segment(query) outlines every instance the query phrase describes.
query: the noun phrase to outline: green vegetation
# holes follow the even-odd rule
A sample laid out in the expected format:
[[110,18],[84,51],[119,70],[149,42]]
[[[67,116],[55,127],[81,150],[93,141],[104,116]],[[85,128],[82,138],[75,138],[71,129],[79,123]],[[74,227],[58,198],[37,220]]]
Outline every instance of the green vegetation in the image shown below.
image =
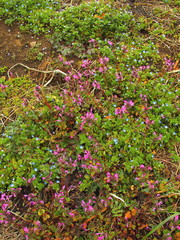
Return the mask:
[[[116,239],[128,240],[137,239],[178,239],[179,221],[180,211],[178,207],[179,187],[179,160],[178,145],[179,139],[178,124],[180,120],[178,103],[180,95],[177,70],[178,56],[162,56],[158,51],[159,44],[168,36],[177,41],[176,19],[170,20],[172,29],[163,27],[164,23],[156,25],[153,20],[133,15],[128,8],[117,10],[115,4],[91,3],[83,3],[76,6],[67,7],[58,1],[26,1],[22,4],[17,1],[3,1],[0,5],[1,16],[7,23],[20,22],[20,29],[46,34],[59,55],[54,64],[67,73],[56,88],[32,82],[29,75],[19,78],[13,77],[6,79],[3,75],[7,68],[1,67],[0,90],[1,88],[0,102],[2,110],[0,149],[0,223],[19,227],[25,239],[59,240],[64,239],[85,239],[89,240]],[[79,57],[75,63],[70,57]]]

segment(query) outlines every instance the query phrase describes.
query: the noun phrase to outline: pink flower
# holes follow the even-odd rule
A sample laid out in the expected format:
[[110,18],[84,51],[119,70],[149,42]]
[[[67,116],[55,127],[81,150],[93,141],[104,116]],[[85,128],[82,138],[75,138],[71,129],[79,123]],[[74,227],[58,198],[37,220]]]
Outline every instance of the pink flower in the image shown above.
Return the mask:
[[148,125],[150,125],[154,123],[153,119],[152,121],[148,119],[148,116],[145,120],[145,123]]
[[23,228],[24,232],[24,233],[28,233],[29,231],[30,230],[26,227]]
[[121,72],[117,73],[116,72],[116,76],[117,80],[123,80],[123,77]]
[[113,44],[113,42],[109,40],[108,39],[108,44],[112,46]]
[[162,140],[162,134],[160,134],[157,138],[157,140]]
[[120,108],[116,108],[115,113],[117,115],[122,115],[120,114],[124,113],[122,114],[127,113],[127,109],[126,105],[124,105]]
[[58,57],[60,61],[64,61],[63,57],[60,55],[58,55]]
[[70,82],[71,76],[67,75],[66,74],[65,79],[68,83],[69,80]]
[[10,205],[5,203],[3,204],[2,205],[2,210],[5,211],[6,211],[8,206]]
[[81,203],[81,205],[86,213],[87,212],[89,211],[90,212],[94,211],[94,209],[91,204],[95,203],[93,202],[95,201],[90,200],[89,199],[87,203],[82,200]]
[[90,60],[83,60],[81,66],[81,67],[86,68],[93,62]]
[[91,157],[90,151],[86,151],[85,149],[84,154],[84,159],[87,160],[88,159],[92,160],[92,155]]
[[63,223],[58,222],[58,227],[64,227],[66,225]]
[[133,105],[134,107],[134,103],[131,99],[130,101],[124,101],[125,105],[128,105],[132,107]]
[[127,109],[125,105],[124,104],[121,108],[121,112],[123,113],[127,113]]
[[95,88],[100,89],[100,85],[96,80],[92,82],[92,86]]
[[142,163],[140,166],[141,169],[144,169],[145,167]]
[[93,43],[97,41],[95,39],[91,39],[87,42]]
[[174,217],[174,221],[177,222],[179,218],[178,214],[177,216]]
[[38,226],[42,225],[41,224],[40,221],[36,220],[38,221],[34,221],[34,224]]
[[78,73],[73,75],[73,78],[76,79],[80,79],[82,76],[82,74],[78,72]]
[[121,47],[123,52],[126,53],[128,52],[127,46],[123,45]]
[[119,177],[117,173],[114,174],[114,178],[117,182]]
[[8,87],[7,85],[0,84],[0,87],[3,92],[4,90],[4,89]]
[[69,212],[69,214],[72,218],[73,217],[76,215],[72,212]]
[[97,240],[103,240],[105,237],[104,236],[100,236],[100,238],[99,236]]

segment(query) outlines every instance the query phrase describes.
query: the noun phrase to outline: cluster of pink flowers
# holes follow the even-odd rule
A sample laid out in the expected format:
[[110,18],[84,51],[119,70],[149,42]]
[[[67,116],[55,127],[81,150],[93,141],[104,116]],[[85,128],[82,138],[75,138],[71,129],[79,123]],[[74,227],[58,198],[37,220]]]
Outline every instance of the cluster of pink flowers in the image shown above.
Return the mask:
[[172,60],[166,57],[164,58],[165,64],[165,66],[167,71],[171,71],[173,69],[174,63]]
[[124,105],[120,108],[119,107],[115,109],[115,115],[119,115],[121,118],[123,114],[128,113],[128,109],[133,106],[134,106],[134,102],[131,100],[127,101],[124,101]]
[[82,121],[79,128],[80,128],[81,132],[82,131],[85,124],[87,123],[89,126],[92,125],[93,122],[98,120],[97,119],[97,117],[96,119],[93,113],[92,114],[92,109],[91,111],[87,112],[86,113],[83,117],[82,115],[81,118]]
[[122,72],[118,72],[120,73],[116,73],[116,79],[119,80],[123,80],[123,77]]
[[163,135],[161,134],[158,135],[158,137],[156,132],[154,132],[153,135],[157,136],[153,139],[156,140],[162,140]]
[[40,94],[40,88],[41,90],[40,86],[36,86],[35,88],[34,86],[34,96],[35,96],[37,100],[41,100],[42,98]]
[[83,60],[81,66],[83,68],[87,68],[91,65],[92,61],[87,59],[85,60]]
[[85,212],[90,212],[94,211],[94,209],[92,205],[95,203],[95,199],[94,201],[95,197],[93,197],[93,198],[88,200],[88,202],[86,202],[83,200],[81,201],[81,205],[83,208]]
[[112,174],[109,172],[107,172],[106,175],[106,182],[109,183],[112,181],[114,181],[118,182],[119,178],[119,175],[117,173],[113,174]]
[[150,65],[146,65],[148,66],[145,65],[143,66],[141,66],[138,68],[133,67],[132,70],[132,76],[135,78],[139,78],[139,71],[143,71],[150,68]]
[[108,235],[105,233],[95,233],[97,234],[94,234],[98,236],[97,240],[105,240],[103,239],[107,238]]
[[56,150],[54,151],[53,152],[54,155],[58,155],[66,150],[64,148],[60,148],[58,144],[56,144]]
[[147,116],[145,120],[146,125],[150,125],[154,124],[154,120],[149,120],[149,118]]
[[9,85],[0,84],[0,87],[3,92],[8,86]]

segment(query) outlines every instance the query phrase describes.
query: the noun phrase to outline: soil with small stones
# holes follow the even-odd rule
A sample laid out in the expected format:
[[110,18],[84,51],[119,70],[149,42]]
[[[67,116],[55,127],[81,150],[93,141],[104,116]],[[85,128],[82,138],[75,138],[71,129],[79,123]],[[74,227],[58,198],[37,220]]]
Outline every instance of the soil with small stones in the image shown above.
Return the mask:
[[[10,67],[18,63],[22,63],[31,67],[38,68],[41,61],[45,62],[48,58],[52,56],[53,50],[51,45],[48,41],[45,36],[36,36],[30,33],[24,33],[19,30],[19,26],[16,24],[12,26],[7,26],[1,19],[0,24],[0,67],[4,67],[5,66],[9,68]],[[21,67],[17,67],[16,69],[18,76],[24,75],[25,71],[25,69]],[[40,61],[37,58],[39,53],[42,58]]]

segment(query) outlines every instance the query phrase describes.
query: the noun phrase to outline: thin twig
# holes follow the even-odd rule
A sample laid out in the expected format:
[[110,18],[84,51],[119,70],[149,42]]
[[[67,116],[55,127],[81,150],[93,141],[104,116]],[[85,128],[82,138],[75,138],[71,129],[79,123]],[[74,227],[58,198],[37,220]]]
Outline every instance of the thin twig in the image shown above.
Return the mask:
[[180,69],[176,70],[174,70],[167,73],[173,73],[180,72]]
[[49,81],[48,82],[44,84],[44,87],[46,87],[52,80],[54,78],[55,72],[53,72],[51,77]]
[[4,115],[5,114],[0,114],[1,116],[11,121],[13,121],[13,119],[11,119],[11,118]]
[[125,201],[121,198],[114,194],[110,193],[110,195],[117,199],[121,200],[125,205],[126,205]]
[[8,70],[7,74],[10,79],[10,71],[15,67],[19,65],[20,65],[28,69],[29,70],[43,73],[48,74],[46,73],[51,73],[53,74],[52,77],[48,82],[48,83],[45,84],[46,87],[50,82],[54,76],[54,74],[60,73],[66,76],[67,74],[62,71],[58,69],[50,71],[46,71],[40,70],[33,68],[31,68],[21,63],[18,63],[14,65]]
[[169,164],[173,164],[171,165],[177,166],[177,165],[167,160],[160,158],[153,158],[156,160],[168,163]]
[[27,221],[25,218],[19,215],[14,212],[10,211],[7,211],[14,215],[18,217],[19,218],[24,219],[22,220]]

